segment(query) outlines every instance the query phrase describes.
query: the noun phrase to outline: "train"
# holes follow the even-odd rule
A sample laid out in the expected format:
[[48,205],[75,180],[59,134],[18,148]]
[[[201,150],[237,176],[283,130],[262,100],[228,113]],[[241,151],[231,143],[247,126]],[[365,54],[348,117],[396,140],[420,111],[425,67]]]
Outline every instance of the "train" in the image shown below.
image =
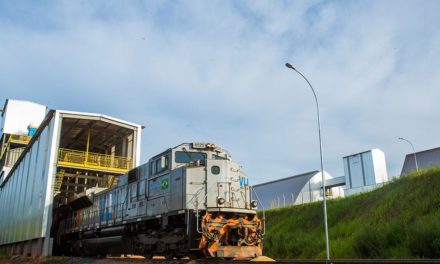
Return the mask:
[[55,247],[60,253],[83,256],[115,254],[130,254],[141,255],[148,259],[157,256],[163,256],[167,259],[190,257],[191,258],[254,258],[262,255],[262,243],[265,229],[264,218],[260,219],[257,213],[258,200],[253,200],[253,191],[246,173],[242,170],[240,165],[232,161],[228,151],[215,144],[195,142],[181,144],[152,157],[148,162],[131,170],[118,178],[116,186],[107,189],[101,188],[91,188],[80,194],[68,204],[68,215],[57,225]]

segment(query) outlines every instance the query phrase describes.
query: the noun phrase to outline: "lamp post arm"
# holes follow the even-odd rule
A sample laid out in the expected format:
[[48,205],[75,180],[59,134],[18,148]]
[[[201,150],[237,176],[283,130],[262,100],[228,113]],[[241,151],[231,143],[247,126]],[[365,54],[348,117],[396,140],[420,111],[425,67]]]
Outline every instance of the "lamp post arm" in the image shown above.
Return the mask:
[[319,105],[318,101],[317,96],[313,87],[309,81],[303,74],[290,64],[286,62],[285,66],[297,72],[308,84],[313,93],[315,99],[317,112],[318,130],[319,141],[320,153],[320,162],[322,181],[323,200],[324,220],[325,233],[326,245],[326,260],[330,260],[329,244],[328,227],[327,214],[326,195],[326,191],[325,178],[323,162],[323,153],[322,142],[321,131],[320,116]]
[[416,154],[416,152],[414,146],[410,140],[403,138],[399,137],[398,139],[405,141],[411,145],[413,152],[415,163],[417,174],[419,170],[418,165]]
[[[321,152],[320,159],[321,169],[322,173],[324,173],[323,162],[323,157],[322,140],[321,133],[320,114],[319,105],[316,93],[313,87],[307,78],[299,71],[295,68],[291,68],[295,71],[302,76],[302,77],[308,84],[313,93],[315,99],[317,112],[318,124],[319,143],[320,145],[320,154]],[[323,189],[325,194],[325,183],[323,179]],[[324,180],[324,175],[323,178]]]
[[313,93],[315,100],[318,114],[319,116],[319,105],[318,101],[317,96],[313,87],[307,78],[299,71],[295,68],[291,68],[295,71],[302,76],[303,79],[307,82]]

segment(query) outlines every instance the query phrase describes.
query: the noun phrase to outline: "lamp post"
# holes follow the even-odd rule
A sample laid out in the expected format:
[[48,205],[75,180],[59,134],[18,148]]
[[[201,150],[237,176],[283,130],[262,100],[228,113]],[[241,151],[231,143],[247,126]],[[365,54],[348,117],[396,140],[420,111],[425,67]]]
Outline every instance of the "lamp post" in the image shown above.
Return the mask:
[[322,179],[323,199],[324,221],[325,229],[326,251],[326,259],[328,260],[330,259],[329,248],[328,228],[327,219],[327,214],[326,197],[324,169],[323,162],[323,155],[322,144],[321,133],[320,116],[318,100],[315,92],[311,84],[305,76],[290,64],[286,62],[285,66],[293,70],[303,77],[302,78],[306,80],[312,91],[315,99],[317,112],[318,124],[319,145],[320,147],[320,162]]
[[417,158],[416,159],[416,154],[413,144],[407,139],[400,137],[397,139],[404,141],[405,141],[410,144],[413,150],[414,159],[415,161],[416,170],[417,174],[419,172]]

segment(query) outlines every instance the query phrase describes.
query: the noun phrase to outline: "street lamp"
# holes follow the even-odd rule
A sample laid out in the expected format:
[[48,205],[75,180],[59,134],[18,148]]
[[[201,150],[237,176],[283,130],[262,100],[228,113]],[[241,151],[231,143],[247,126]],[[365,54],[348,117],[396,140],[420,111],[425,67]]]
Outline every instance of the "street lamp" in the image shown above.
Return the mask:
[[327,219],[326,193],[325,180],[323,162],[323,155],[322,144],[321,133],[320,116],[318,100],[315,92],[311,84],[305,76],[290,64],[286,62],[285,66],[295,71],[303,77],[306,81],[310,87],[313,93],[316,103],[317,114],[318,120],[318,133],[319,137],[320,155],[320,162],[322,179],[323,199],[324,221],[325,229],[326,251],[326,259],[328,260],[330,259],[329,248],[328,228]]
[[400,137],[397,139],[402,140],[408,142],[411,146],[413,150],[413,152],[415,163],[417,173],[419,172],[417,158],[416,159],[416,154],[413,144],[407,139]]

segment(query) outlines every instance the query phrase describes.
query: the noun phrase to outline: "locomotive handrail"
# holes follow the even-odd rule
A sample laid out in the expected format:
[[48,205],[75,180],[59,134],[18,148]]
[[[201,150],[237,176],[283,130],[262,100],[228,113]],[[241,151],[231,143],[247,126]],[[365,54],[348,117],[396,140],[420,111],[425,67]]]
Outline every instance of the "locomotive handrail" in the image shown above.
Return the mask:
[[261,206],[263,211],[263,219],[262,217],[263,223],[263,231],[262,235],[265,235],[265,209],[259,198],[259,197],[257,193],[253,187],[254,186],[250,186],[252,190],[256,196],[258,202]]
[[[80,212],[79,215],[65,219],[60,222],[60,232],[65,233],[71,231],[72,229],[79,228],[94,226],[104,224],[114,223],[125,220],[127,216],[123,214],[124,210],[124,204],[126,204],[126,201],[122,201],[122,202],[101,208],[94,208],[90,210]],[[200,218],[199,211],[200,213],[199,204],[199,194],[206,188],[200,188],[187,203],[188,204],[192,202],[196,199],[195,203],[194,203],[196,211],[197,225],[196,229],[198,233],[203,233],[199,222]],[[263,210],[263,236],[265,233],[265,208],[261,203],[257,193],[256,193],[255,189],[250,186],[248,188],[252,189],[256,196],[258,201],[261,205]],[[206,199],[216,185],[220,183],[228,183],[226,182],[214,182],[208,189],[206,193],[203,197],[203,199]],[[111,211],[111,217],[108,216]],[[164,205],[168,208],[168,204]],[[116,220],[120,218],[120,220],[116,222]]]
[[[201,234],[203,234],[203,229],[201,232],[199,229],[199,218],[198,201],[198,196],[200,192],[204,189],[206,189],[203,187],[199,189],[199,190],[193,197],[190,201],[195,197],[196,197],[196,205],[195,203],[196,211],[196,218],[197,222],[196,227],[196,231]],[[214,186],[216,184],[218,184],[218,182],[214,183],[213,183],[209,189],[207,191],[203,199],[206,199],[207,196],[211,190]]]
[[[66,219],[60,221],[60,233],[66,233],[76,228],[95,227],[99,226],[104,225],[114,224],[118,222],[123,222],[127,218],[134,217],[132,216],[125,215],[124,212],[126,210],[124,206],[127,203],[124,201],[119,203],[99,208],[86,211],[80,211],[79,215],[70,217]],[[142,213],[138,212],[133,216],[138,216]],[[165,205],[168,209],[168,205],[165,198]],[[111,211],[111,217],[109,215]]]
[[[199,229],[199,213],[198,206],[198,202],[197,200],[196,207],[196,231],[201,234],[203,233],[203,229],[201,232]],[[198,198],[195,199],[198,200]]]
[[123,203],[113,205],[102,208],[79,212],[79,216],[73,216],[69,218],[60,221],[60,233],[64,233],[71,230],[75,228],[88,227],[92,224],[94,225],[96,224],[100,225],[101,221],[100,217],[102,211],[105,216],[106,214],[105,220],[107,224],[114,219],[108,219],[107,215],[111,208],[116,214],[120,210],[116,208]]
[[[194,198],[198,197],[199,193],[206,188],[202,187],[200,187],[197,191],[192,197],[186,204],[187,206],[192,202]],[[197,208],[197,205],[196,206]]]

